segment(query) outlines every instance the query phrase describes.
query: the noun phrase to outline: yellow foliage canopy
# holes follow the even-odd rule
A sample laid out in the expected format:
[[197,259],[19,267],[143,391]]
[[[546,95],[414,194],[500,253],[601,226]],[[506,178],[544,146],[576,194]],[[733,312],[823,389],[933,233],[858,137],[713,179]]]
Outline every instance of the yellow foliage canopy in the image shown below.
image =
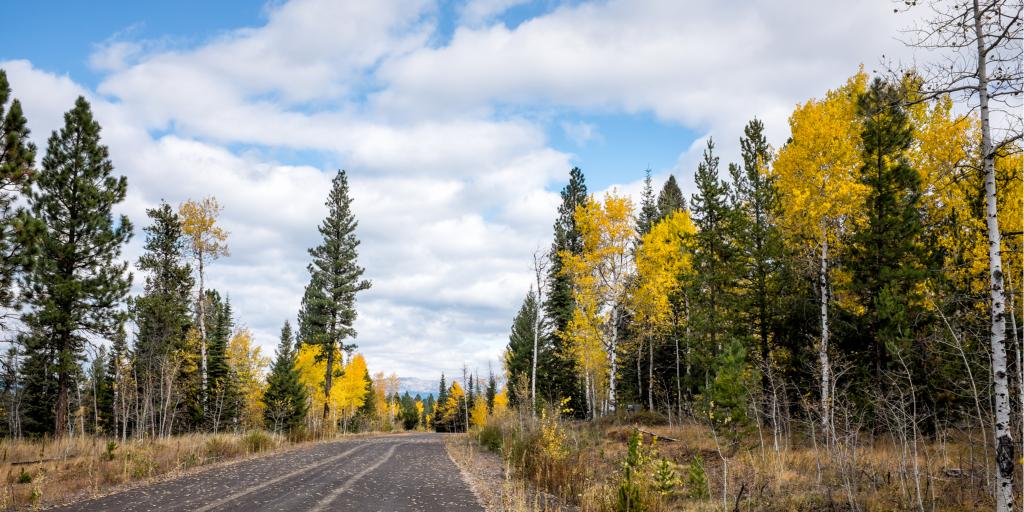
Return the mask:
[[270,361],[269,357],[262,356],[260,347],[253,345],[252,332],[248,329],[244,328],[237,331],[229,342],[226,351],[227,360],[235,375],[237,380],[242,401],[241,421],[246,428],[260,428],[263,424],[263,415],[264,405],[262,401],[265,390],[264,372]]
[[697,232],[687,211],[676,211],[654,225],[649,233],[643,236],[642,243],[636,252],[636,261],[638,281],[630,296],[630,300],[637,322],[645,327],[657,330],[663,328],[670,319],[670,297],[680,289],[681,283],[679,277],[691,269],[691,253],[689,247],[689,238]]

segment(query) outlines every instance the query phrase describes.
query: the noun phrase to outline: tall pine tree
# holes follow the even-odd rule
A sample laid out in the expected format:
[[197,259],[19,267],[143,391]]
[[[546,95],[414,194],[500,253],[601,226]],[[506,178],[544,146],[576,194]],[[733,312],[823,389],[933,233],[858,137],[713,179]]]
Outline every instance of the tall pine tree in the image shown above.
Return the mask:
[[781,291],[780,284],[783,263],[785,257],[782,233],[777,224],[781,215],[781,204],[774,175],[771,171],[772,150],[765,137],[763,123],[756,118],[746,125],[740,144],[743,163],[734,176],[734,182],[736,191],[737,231],[742,243],[738,244],[740,262],[743,266],[743,298],[741,306],[747,319],[747,324],[753,326],[762,372],[762,389],[767,397],[769,391],[769,368],[772,346],[771,335],[777,325],[775,304]]
[[865,368],[873,368],[871,382],[882,384],[893,352],[900,351],[904,357],[910,357],[909,345],[913,323],[919,312],[918,284],[924,280],[928,256],[922,243],[921,183],[918,172],[910,166],[907,155],[913,140],[913,129],[903,105],[904,97],[900,86],[876,78],[865,93],[858,100],[858,112],[863,121],[861,182],[867,189],[865,226],[854,234],[849,253],[849,267],[853,272],[852,289],[864,308],[863,325],[860,334],[868,350],[864,353]]
[[112,336],[124,315],[120,307],[132,281],[126,263],[119,263],[122,248],[132,235],[132,226],[127,216],[113,217],[112,208],[125,199],[127,180],[123,177],[115,177],[107,148],[100,143],[100,126],[94,119],[88,102],[80,96],[73,109],[65,114],[65,127],[51,135],[36,185],[29,197],[32,216],[44,226],[38,244],[39,254],[24,281],[26,299],[33,309],[22,317],[32,333],[25,350],[32,361],[33,381],[53,379],[54,386],[33,386],[31,401],[52,406],[52,425],[43,425],[36,418],[34,431],[63,435],[68,429],[70,398],[88,335]]
[[[356,337],[356,332],[353,326],[357,314],[355,306],[356,294],[371,287],[370,281],[361,278],[364,271],[357,263],[359,241],[355,233],[357,222],[351,210],[351,199],[346,172],[342,170],[338,172],[332,183],[332,188],[326,204],[330,212],[318,229],[324,240],[320,245],[308,250],[313,259],[309,266],[310,277],[299,325],[305,336],[302,342],[318,346],[320,359],[326,362],[324,393],[327,398],[331,392],[340,350],[348,348],[343,341]],[[330,400],[324,400],[323,419],[328,417]]]
[[29,139],[30,132],[19,101],[14,98],[4,112],[11,92],[5,71],[0,68],[0,307],[7,308],[14,306],[14,289],[13,285],[23,261],[24,249],[31,246],[32,234],[37,232],[38,224],[28,223],[15,203],[31,183],[34,168],[36,149]]
[[547,385],[541,393],[551,400],[568,399],[568,406],[579,416],[587,412],[581,386],[575,368],[575,360],[564,337],[564,331],[572,317],[575,304],[571,277],[562,271],[564,264],[559,255],[563,250],[577,255],[583,252],[583,240],[574,217],[576,209],[587,202],[587,188],[582,170],[574,167],[570,172],[570,180],[561,192],[562,202],[558,209],[558,216],[554,225],[554,238],[551,251],[548,283],[550,287],[543,308],[552,330],[548,332],[552,349],[544,362],[541,381]]

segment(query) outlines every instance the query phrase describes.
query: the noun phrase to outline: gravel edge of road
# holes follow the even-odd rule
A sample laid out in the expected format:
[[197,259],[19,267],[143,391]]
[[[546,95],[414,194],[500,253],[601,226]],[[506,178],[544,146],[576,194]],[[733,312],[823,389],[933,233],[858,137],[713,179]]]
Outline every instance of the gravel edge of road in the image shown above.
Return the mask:
[[478,500],[487,512],[503,512],[503,496],[504,474],[500,455],[488,452],[481,452],[478,447],[471,446],[464,434],[452,434],[444,438],[444,445],[448,456],[460,471],[462,477]]
[[527,482],[516,480],[506,474],[506,469],[500,454],[484,450],[464,434],[454,434],[445,438],[445,447],[451,460],[459,467],[462,476],[487,512],[524,511],[578,512],[579,508],[562,503],[558,498],[548,493],[539,491]]

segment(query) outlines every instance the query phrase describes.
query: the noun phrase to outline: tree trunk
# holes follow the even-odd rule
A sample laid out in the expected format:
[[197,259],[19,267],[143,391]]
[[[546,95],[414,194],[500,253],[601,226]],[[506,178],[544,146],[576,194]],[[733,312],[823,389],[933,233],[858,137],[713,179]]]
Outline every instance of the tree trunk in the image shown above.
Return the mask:
[[653,352],[653,339],[648,339],[649,358],[648,365],[648,406],[649,410],[654,411],[653,392],[654,381],[653,368],[654,357]]
[[325,379],[325,388],[324,386],[325,398],[322,419],[325,427],[328,420],[330,396],[332,386],[333,378],[334,351],[332,345],[328,351],[326,364]]
[[[197,304],[199,311],[198,320],[201,342],[201,347],[200,370],[202,383],[201,386],[202,394],[204,397],[207,389],[207,334],[205,322],[206,313],[204,291],[204,258],[201,251],[197,255],[198,265],[199,283]],[[201,407],[205,410],[205,400],[201,400]]]
[[821,416],[822,430],[826,440],[830,439],[831,425],[831,399],[830,395],[831,377],[831,371],[828,352],[829,336],[828,309],[828,265],[827,261],[828,255],[828,243],[827,232],[823,226],[820,259],[819,289],[820,295],[821,338],[819,349],[819,359],[821,374]]
[[997,197],[993,145],[991,137],[988,82],[986,66],[987,55],[985,34],[983,30],[983,15],[978,0],[973,0],[974,25],[978,55],[977,71],[981,129],[981,152],[985,185],[990,287],[991,326],[990,333],[995,420],[994,424],[996,456],[996,510],[1000,512],[1011,512],[1014,507],[1013,478],[1015,461],[1010,418],[1011,413],[1007,369],[1005,303],[1004,279],[1001,256],[1001,234],[999,230]]
[[536,415],[536,386],[537,372],[538,352],[539,338],[541,326],[541,314],[540,293],[538,292],[537,297],[535,318],[534,333],[531,369],[531,388],[530,393],[531,405],[531,409],[534,415]]
[[616,409],[616,384],[617,362],[617,351],[618,331],[619,313],[618,306],[614,306],[611,317],[612,324],[611,337],[609,349],[610,364],[609,387],[608,410],[613,411]]

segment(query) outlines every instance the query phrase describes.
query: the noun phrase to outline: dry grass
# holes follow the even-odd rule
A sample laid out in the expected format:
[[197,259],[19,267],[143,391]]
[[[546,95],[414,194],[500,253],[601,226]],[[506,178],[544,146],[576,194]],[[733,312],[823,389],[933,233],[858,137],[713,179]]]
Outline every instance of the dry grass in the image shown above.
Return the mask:
[[0,439],[0,469],[6,477],[0,496],[0,509],[15,510],[63,503],[103,494],[126,484],[150,480],[155,477],[174,474],[199,466],[239,459],[262,452],[276,450],[291,444],[284,437],[264,432],[252,432],[243,434],[191,434],[167,438],[129,440],[123,444],[112,439],[97,437],[71,437],[53,440],[45,439],[36,441]]
[[[769,442],[762,446],[756,433],[751,439],[720,454],[711,432],[703,425],[687,424],[680,426],[643,427],[678,442],[652,442],[651,436],[643,436],[647,459],[640,477],[645,510],[750,510],[755,511],[840,510],[990,510],[993,503],[986,490],[985,467],[977,451],[968,438],[951,435],[917,445],[916,466],[906,447],[890,438],[870,439],[866,434],[835,449],[816,448],[802,439],[776,452]],[[499,426],[503,430],[502,453],[517,478],[547,490],[585,511],[614,511],[629,437],[633,431],[632,425],[562,423],[565,451],[556,462],[545,456],[537,438],[541,429],[530,421],[512,417]],[[654,470],[663,458],[679,478],[671,492],[659,493],[654,490]],[[690,464],[699,456],[702,460],[707,487],[701,492],[687,487]]]

